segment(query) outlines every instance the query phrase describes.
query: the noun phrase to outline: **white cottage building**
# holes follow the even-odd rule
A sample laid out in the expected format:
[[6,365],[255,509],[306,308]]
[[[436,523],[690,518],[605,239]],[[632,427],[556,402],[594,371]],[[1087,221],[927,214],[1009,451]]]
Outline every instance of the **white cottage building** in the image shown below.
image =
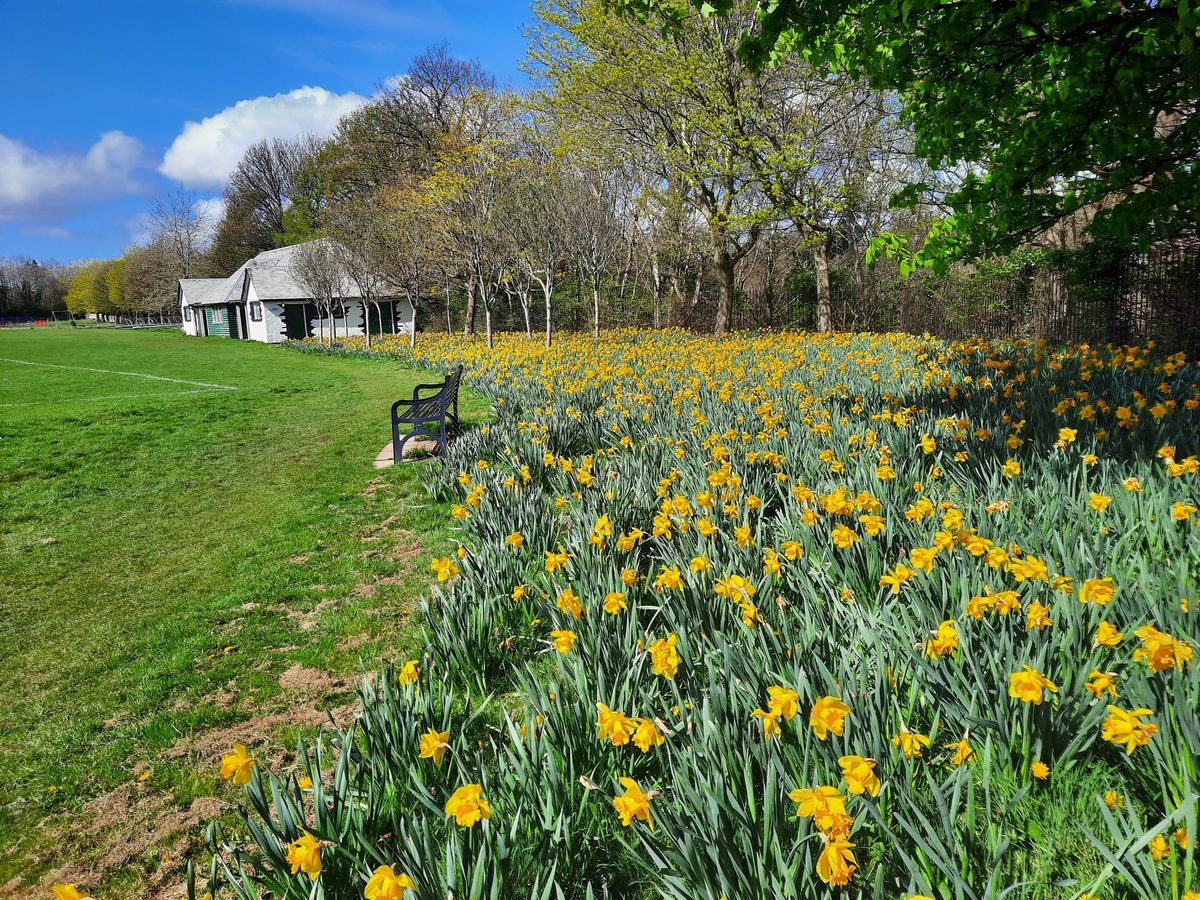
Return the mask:
[[[304,243],[263,252],[245,263],[227,279],[180,279],[178,291],[183,331],[191,336],[222,336],[277,344],[285,339],[343,337],[363,334],[364,315],[362,294],[354,283],[347,280],[343,289],[343,296],[334,302],[332,318],[327,308],[317,304],[301,284],[295,268]],[[414,325],[413,309],[408,299],[386,296],[371,299],[367,317],[371,333],[410,333]]]

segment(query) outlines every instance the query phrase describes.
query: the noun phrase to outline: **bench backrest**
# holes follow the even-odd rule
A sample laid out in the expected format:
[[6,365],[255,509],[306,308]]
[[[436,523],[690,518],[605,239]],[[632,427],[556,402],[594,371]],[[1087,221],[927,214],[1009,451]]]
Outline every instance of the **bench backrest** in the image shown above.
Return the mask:
[[463,369],[463,365],[460,364],[455,370],[448,375],[442,393],[446,403],[449,405],[456,403]]

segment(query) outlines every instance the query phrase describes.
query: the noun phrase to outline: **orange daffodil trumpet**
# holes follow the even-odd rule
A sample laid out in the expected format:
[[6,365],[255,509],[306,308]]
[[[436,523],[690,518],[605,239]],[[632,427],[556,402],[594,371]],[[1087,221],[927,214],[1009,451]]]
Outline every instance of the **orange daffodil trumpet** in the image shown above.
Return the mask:
[[812,729],[817,738],[823,741],[831,734],[842,736],[845,720],[850,713],[850,707],[837,697],[833,696],[824,696],[819,698],[814,702],[810,715],[809,722]]
[[484,798],[481,784],[467,784],[456,789],[445,805],[446,816],[453,818],[458,826],[468,828],[472,827],[481,821],[491,817],[491,811],[488,801]]
[[301,836],[287,845],[287,859],[293,875],[302,872],[315,882],[322,870],[321,851],[322,843],[306,831],[302,831]]
[[406,893],[411,891],[415,895],[418,887],[410,876],[403,873],[397,874],[391,865],[381,865],[374,870],[364,889],[363,897],[367,900],[406,900]]
[[225,780],[237,785],[247,784],[251,778],[255,763],[244,744],[234,742],[232,751],[222,757],[220,767],[221,777]]
[[1025,665],[1021,671],[1010,674],[1008,693],[1010,697],[1029,704],[1040,705],[1043,701],[1046,691],[1057,694],[1058,688],[1054,683],[1029,665]]
[[1132,755],[1136,748],[1147,745],[1152,737],[1159,729],[1155,723],[1141,721],[1145,717],[1153,715],[1152,711],[1146,707],[1132,710],[1124,710],[1115,706],[1107,706],[1109,715],[1102,724],[1101,736],[1105,741],[1125,746],[1127,755]]
[[656,828],[650,806],[650,802],[654,795],[654,791],[648,794],[643,791],[637,781],[628,777],[620,777],[619,782],[624,789],[622,794],[613,797],[612,802],[623,826],[629,827],[635,819],[646,822],[651,830]]

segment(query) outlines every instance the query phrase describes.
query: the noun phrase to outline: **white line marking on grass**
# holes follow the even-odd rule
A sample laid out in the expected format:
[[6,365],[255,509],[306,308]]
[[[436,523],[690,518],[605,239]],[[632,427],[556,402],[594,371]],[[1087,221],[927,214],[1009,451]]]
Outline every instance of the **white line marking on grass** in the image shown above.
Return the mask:
[[194,390],[185,390],[165,392],[140,392],[94,396],[90,397],[53,399],[38,401],[32,401],[5,403],[0,403],[0,408],[24,407],[29,406],[46,406],[58,403],[79,403],[142,397],[171,398],[178,396],[191,395],[212,392],[214,388],[201,388]]
[[7,362],[25,365],[59,369],[86,371],[108,374],[113,374],[196,386],[210,389],[227,390],[239,390],[239,387],[219,384],[173,378],[142,373],[88,367],[52,364],[0,357],[0,362]]

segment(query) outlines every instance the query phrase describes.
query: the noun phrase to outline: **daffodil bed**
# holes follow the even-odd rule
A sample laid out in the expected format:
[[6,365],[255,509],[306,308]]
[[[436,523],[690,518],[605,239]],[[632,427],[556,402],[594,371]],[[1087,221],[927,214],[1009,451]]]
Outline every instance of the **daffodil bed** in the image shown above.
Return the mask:
[[[712,339],[668,330],[565,337],[549,350],[520,336],[501,336],[494,347],[458,336],[422,336],[415,350],[378,338],[373,352],[443,369],[462,361],[471,383],[495,400],[495,424],[462,435],[432,472],[434,494],[451,499],[462,535],[459,554],[431,562],[439,586],[425,608],[428,652],[364,683],[362,720],[333,747],[302,748],[300,772],[267,773],[242,750],[226,758],[226,776],[247,783],[252,846],[228,846],[214,833],[213,887],[242,896],[409,898],[642,896],[678,898],[925,897],[1196,897],[1197,771],[1200,747],[1198,458],[1200,367],[1146,350],[974,342],[952,344],[906,335],[773,333]],[[351,340],[331,352],[366,352]]]

